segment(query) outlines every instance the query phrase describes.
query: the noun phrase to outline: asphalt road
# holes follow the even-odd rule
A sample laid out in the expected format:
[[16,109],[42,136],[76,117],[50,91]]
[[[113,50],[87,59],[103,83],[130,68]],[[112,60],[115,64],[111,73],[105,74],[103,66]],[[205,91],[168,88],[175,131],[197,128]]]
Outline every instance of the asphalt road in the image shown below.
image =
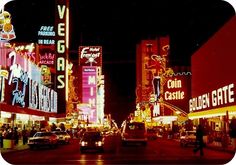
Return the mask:
[[45,164],[49,165],[60,164],[97,164],[101,165],[106,164],[225,164],[231,161],[234,156],[233,154],[226,152],[220,151],[204,148],[204,156],[201,157],[199,153],[195,154],[193,152],[193,147],[182,148],[177,141],[173,140],[161,139],[154,140],[148,142],[147,146],[143,146],[138,144],[123,146],[121,144],[119,138],[118,138],[108,140],[105,147],[105,151],[102,153],[91,151],[84,153],[80,153],[78,140],[74,140],[71,144],[67,145],[61,145],[54,149],[49,149],[45,148],[34,150],[26,150],[3,154],[2,157],[8,162],[15,165],[22,164],[30,164],[34,165],[39,164]]

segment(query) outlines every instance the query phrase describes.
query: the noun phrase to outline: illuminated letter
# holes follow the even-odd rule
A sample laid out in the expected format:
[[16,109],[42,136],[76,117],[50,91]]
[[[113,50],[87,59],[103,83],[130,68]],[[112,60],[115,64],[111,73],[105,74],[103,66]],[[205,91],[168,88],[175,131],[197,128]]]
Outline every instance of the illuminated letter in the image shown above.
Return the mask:
[[65,41],[63,40],[59,40],[57,43],[57,52],[60,53],[64,53],[65,51]]
[[91,106],[95,106],[95,99],[93,98],[92,100],[90,97],[89,102],[89,103]]
[[93,89],[95,88],[91,87],[90,90],[90,96],[93,96],[94,91],[93,93],[94,90]]
[[59,75],[57,78],[57,79],[60,83],[62,85],[58,85],[57,88],[64,88],[65,86],[65,84],[63,80],[61,79],[64,79],[64,75]]
[[95,77],[96,76],[89,76],[88,84],[90,85],[91,84],[96,84]]
[[65,69],[65,59],[62,57],[61,57],[57,59],[57,71],[64,71]]
[[59,5],[57,6],[58,8],[59,18],[62,19],[64,18],[64,15],[66,7],[65,5],[61,6]]
[[58,35],[61,36],[65,36],[65,23],[59,23],[58,26]]
[[212,90],[212,106],[217,106],[217,94],[215,93],[217,93],[215,89],[213,92]]
[[228,95],[229,103],[235,102],[234,101],[234,92],[233,87],[234,89],[234,84],[230,84],[228,88]]
[[222,89],[224,94],[223,93],[224,97],[223,95],[224,101],[224,102],[226,105],[228,101],[227,100],[227,94],[228,86],[224,86]]
[[217,91],[217,95],[218,105],[222,105],[223,103],[223,98],[222,89],[220,87]]

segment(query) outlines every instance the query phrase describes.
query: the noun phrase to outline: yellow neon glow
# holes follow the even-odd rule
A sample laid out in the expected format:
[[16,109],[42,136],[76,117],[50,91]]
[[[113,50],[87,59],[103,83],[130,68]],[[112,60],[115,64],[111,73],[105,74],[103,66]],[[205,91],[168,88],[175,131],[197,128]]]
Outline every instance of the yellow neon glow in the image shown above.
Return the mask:
[[194,119],[206,117],[205,118],[220,116],[222,116],[226,115],[226,111],[228,111],[228,114],[231,115],[236,115],[236,105],[232,105],[234,106],[230,106],[221,108],[214,109],[198,112],[192,112],[188,114],[189,119]]
[[65,99],[67,102],[69,97],[68,94],[68,90],[69,92],[68,85],[69,87],[68,78],[69,73],[68,73],[69,71],[68,67],[69,63],[68,61],[69,55],[68,56],[69,43],[69,5],[67,2],[66,6],[67,4],[66,13],[66,42],[65,40],[66,44],[66,72],[65,70],[66,82],[65,95]]

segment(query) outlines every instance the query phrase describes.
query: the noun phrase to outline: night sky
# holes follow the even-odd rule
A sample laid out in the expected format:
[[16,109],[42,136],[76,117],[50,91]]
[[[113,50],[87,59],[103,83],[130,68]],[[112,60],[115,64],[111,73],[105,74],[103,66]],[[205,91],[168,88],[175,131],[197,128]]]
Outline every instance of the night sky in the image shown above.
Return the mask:
[[[114,0],[110,1],[100,0],[70,0],[70,59],[74,61],[78,60],[77,50],[80,45],[99,45],[103,47],[103,72],[105,76],[105,92],[106,96],[105,105],[105,113],[111,113],[113,118],[120,124],[130,112],[133,112],[135,108],[135,68],[136,44],[145,39],[154,39],[161,36],[170,36],[170,57],[169,61],[171,66],[190,66],[190,59],[192,54],[196,51],[235,14],[233,8],[227,3],[220,0],[147,0],[143,1],[127,0]],[[12,21],[17,37],[15,42],[37,42],[37,31],[41,25],[54,25],[55,0],[14,0],[6,5],[5,9],[12,14]]]

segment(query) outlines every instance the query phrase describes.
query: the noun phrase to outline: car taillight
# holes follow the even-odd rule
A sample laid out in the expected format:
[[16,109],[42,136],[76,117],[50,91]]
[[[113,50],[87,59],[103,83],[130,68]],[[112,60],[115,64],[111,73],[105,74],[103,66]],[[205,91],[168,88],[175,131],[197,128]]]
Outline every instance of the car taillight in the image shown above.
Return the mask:
[[97,146],[102,146],[103,142],[101,141],[99,141],[95,143]]

